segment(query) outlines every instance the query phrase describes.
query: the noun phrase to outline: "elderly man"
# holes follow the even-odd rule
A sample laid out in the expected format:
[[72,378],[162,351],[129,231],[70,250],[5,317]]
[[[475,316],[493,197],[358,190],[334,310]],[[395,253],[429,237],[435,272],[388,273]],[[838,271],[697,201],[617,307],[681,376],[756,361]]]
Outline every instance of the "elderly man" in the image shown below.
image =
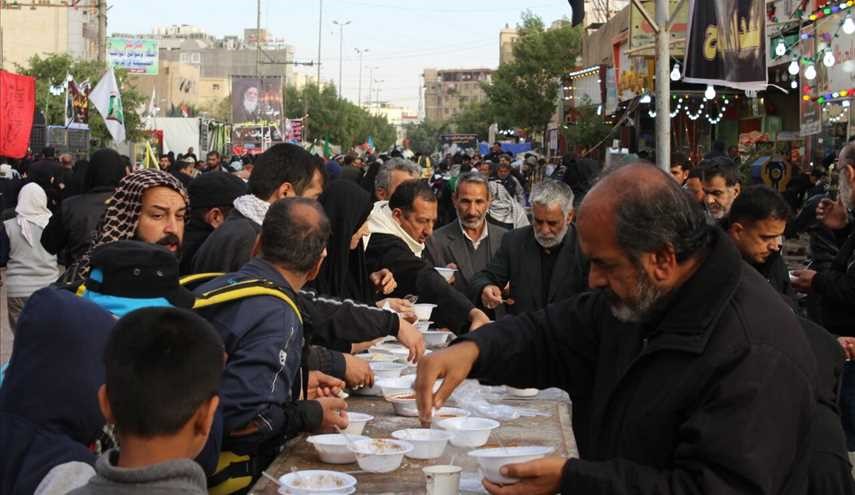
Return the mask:
[[463,294],[469,294],[471,282],[475,274],[485,269],[499,249],[503,237],[507,230],[486,222],[492,201],[488,179],[477,173],[467,173],[459,176],[457,188],[452,199],[457,212],[458,220],[440,228],[429,237],[426,242],[425,260],[435,267],[445,267],[457,269],[454,278],[454,287]]
[[422,302],[434,303],[438,305],[433,317],[436,322],[457,332],[476,329],[487,322],[489,318],[462,294],[455,290],[434,270],[432,265],[423,259],[426,239],[432,234],[437,215],[437,201],[430,186],[418,179],[402,183],[396,190],[388,204],[383,204],[378,214],[369,218],[370,235],[365,254],[369,272],[384,268],[390,269],[398,284],[391,297],[418,296]]
[[[761,276],[741,262],[741,256],[722,231],[708,224],[700,206],[693,203],[668,173],[647,164],[631,164],[609,174],[590,191],[580,207],[578,223],[582,249],[591,262],[589,282],[594,290],[549,306],[546,310],[500,321],[465,337],[420,363],[416,387],[421,420],[430,420],[432,408],[442,405],[464,378],[477,378],[518,387],[560,387],[568,392],[574,404],[574,429],[582,458],[551,457],[502,467],[503,474],[522,479],[519,483],[502,487],[485,481],[486,489],[493,495],[527,494],[718,493],[804,493],[810,456],[809,443],[815,408],[816,362],[795,315]],[[435,395],[431,390],[438,377],[445,380]]]
[[392,158],[382,164],[375,179],[374,186],[374,194],[378,201],[388,201],[399,185],[406,181],[419,178],[420,172],[419,166],[408,160],[401,158]]
[[717,222],[726,218],[735,199],[740,194],[741,186],[736,167],[726,158],[721,157],[702,161],[700,165],[703,172],[703,182],[704,200],[710,214]]
[[[502,239],[501,246],[486,268],[472,277],[470,297],[490,310],[503,303],[510,314],[520,314],[544,308],[548,304],[565,299],[585,290],[587,286],[585,280],[587,270],[584,258],[580,252],[574,224],[573,192],[566,184],[552,180],[546,180],[532,188],[532,203],[533,225],[510,232]],[[509,297],[504,297],[504,288],[510,283]]]

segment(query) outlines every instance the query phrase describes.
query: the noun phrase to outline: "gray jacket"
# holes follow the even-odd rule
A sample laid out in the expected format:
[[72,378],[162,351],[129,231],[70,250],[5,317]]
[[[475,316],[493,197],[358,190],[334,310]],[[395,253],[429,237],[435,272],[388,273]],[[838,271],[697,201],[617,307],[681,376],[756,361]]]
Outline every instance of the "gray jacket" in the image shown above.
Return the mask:
[[[424,259],[434,267],[445,267],[452,262],[459,268],[455,275],[454,287],[468,297],[471,282],[475,274],[485,269],[488,263],[476,264],[470,253],[471,242],[465,235],[457,219],[437,230],[427,239]],[[493,258],[501,245],[502,238],[509,231],[487,222],[487,237],[481,242],[488,250],[487,262]]]
[[142,494],[190,494],[207,495],[206,479],[203,470],[195,461],[188,459],[175,460],[137,469],[120,468],[116,466],[119,450],[113,449],[101,456],[96,462],[95,468],[96,474],[85,486],[69,492],[69,495],[107,495]]

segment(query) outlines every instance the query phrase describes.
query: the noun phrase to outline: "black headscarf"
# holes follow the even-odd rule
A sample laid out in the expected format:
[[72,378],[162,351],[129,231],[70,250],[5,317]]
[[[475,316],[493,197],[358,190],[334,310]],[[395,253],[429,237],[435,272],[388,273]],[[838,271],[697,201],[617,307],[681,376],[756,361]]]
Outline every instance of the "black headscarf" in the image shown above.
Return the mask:
[[111,149],[102,149],[93,153],[85,175],[84,186],[86,192],[96,188],[108,188],[115,189],[126,174],[126,167],[120,154]]
[[327,256],[314,283],[314,287],[320,294],[352,299],[365,303],[374,303],[374,292],[368,277],[362,240],[354,250],[350,250],[350,242],[352,237],[367,219],[373,207],[370,194],[352,181],[332,181],[319,199],[329,219],[332,233],[327,247]]

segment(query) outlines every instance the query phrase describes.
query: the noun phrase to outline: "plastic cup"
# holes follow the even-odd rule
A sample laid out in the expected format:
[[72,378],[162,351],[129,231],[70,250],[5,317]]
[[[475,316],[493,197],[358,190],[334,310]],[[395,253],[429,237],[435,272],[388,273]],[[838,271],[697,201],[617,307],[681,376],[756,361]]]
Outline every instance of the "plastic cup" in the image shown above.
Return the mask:
[[462,470],[462,467],[451,465],[438,465],[422,468],[426,478],[426,489],[427,495],[457,495],[459,491],[460,478]]

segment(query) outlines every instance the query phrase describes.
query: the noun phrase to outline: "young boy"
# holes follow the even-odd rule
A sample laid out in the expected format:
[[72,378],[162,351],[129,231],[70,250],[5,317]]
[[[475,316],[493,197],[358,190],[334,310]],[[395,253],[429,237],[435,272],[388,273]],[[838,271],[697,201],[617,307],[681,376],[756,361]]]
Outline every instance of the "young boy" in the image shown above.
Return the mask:
[[97,460],[95,468],[96,474],[88,484],[70,493],[77,495],[158,493],[207,494],[205,473],[193,460],[205,445],[219,401],[217,391],[223,370],[224,354],[222,339],[205,320],[189,311],[172,308],[147,308],[131,312],[117,322],[105,350],[106,383],[98,391],[99,404],[107,422],[116,426],[120,448],[109,451]]

